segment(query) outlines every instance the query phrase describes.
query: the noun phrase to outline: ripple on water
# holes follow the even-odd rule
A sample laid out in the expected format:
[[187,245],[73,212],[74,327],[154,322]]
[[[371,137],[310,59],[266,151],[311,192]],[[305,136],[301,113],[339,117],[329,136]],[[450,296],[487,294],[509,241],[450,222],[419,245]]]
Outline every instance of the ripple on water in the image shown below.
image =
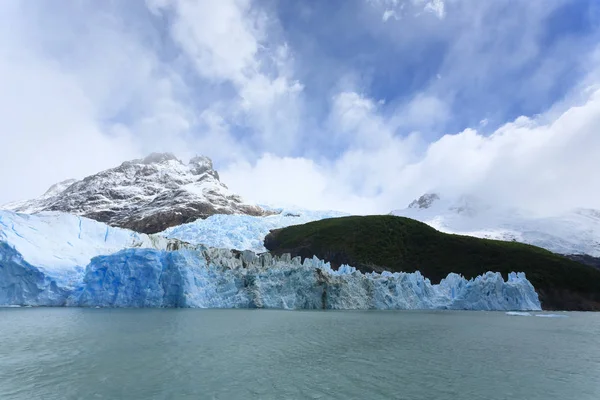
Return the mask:
[[[296,312],[269,310],[138,310],[26,309],[0,309],[0,400],[106,398],[151,399],[184,398],[244,399],[255,398],[376,399],[402,398],[413,399],[514,399],[545,400],[575,398],[582,400],[600,398],[600,347],[596,344],[600,329],[600,313],[564,313],[570,320],[541,321],[537,318],[507,318],[504,313],[490,312],[418,311],[396,312]],[[530,316],[563,316],[563,313],[518,313]]]

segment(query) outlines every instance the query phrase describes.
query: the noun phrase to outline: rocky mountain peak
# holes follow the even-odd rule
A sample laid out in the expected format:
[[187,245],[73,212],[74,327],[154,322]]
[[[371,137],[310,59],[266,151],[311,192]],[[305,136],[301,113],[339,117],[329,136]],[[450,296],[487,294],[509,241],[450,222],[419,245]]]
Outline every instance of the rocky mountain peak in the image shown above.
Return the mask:
[[43,197],[50,197],[58,194],[62,192],[77,181],[76,179],[67,179],[69,180],[62,181],[53,185],[44,193]]
[[191,159],[188,165],[192,174],[196,175],[200,175],[207,172],[214,176],[216,179],[220,179],[218,173],[213,169],[213,165],[212,161],[209,157],[203,156],[196,156]]
[[59,211],[84,216],[111,225],[130,229],[144,233],[157,233],[169,227],[189,222],[215,214],[244,214],[257,216],[273,214],[257,206],[244,203],[241,197],[229,191],[226,185],[220,182],[218,173],[214,169],[210,158],[203,156],[193,157],[187,165],[183,163],[170,153],[153,153],[145,158],[127,161],[118,166],[87,177],[79,181],[66,181],[52,186],[46,194],[36,199],[7,205],[3,208],[25,213],[33,213],[43,211]]
[[411,202],[408,207],[410,208],[417,209],[426,209],[431,207],[434,202],[440,199],[440,196],[436,193],[428,193],[421,196],[417,199]]

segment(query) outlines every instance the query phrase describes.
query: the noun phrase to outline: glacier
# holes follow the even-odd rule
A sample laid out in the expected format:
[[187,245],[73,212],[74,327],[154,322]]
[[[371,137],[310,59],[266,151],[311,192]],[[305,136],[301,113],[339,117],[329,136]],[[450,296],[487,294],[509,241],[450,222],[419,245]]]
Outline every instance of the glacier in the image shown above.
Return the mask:
[[67,295],[81,283],[86,267],[95,256],[111,254],[124,249],[140,247],[146,248],[169,249],[188,245],[161,236],[141,234],[128,230],[114,227],[86,218],[58,212],[46,212],[30,215],[0,210],[0,304],[47,305],[63,305]]
[[[219,226],[212,231],[206,226],[198,228],[199,224],[191,224],[169,238],[159,235],[147,235],[109,226],[86,218],[55,212],[28,215],[0,210],[0,305],[106,307],[268,308],[295,309],[447,309],[523,311],[542,309],[535,289],[522,273],[511,273],[506,282],[500,274],[490,272],[470,280],[451,273],[437,285],[419,273],[363,273],[350,266],[344,265],[334,271],[328,263],[316,258],[303,260],[285,255],[276,258],[270,254],[211,247],[201,244],[204,239],[210,243],[236,243],[238,248],[260,248],[256,237],[264,234],[266,229],[303,218],[317,218],[328,214],[324,213],[283,215],[256,223],[255,217],[229,216],[230,224],[219,225],[222,219],[214,218],[213,223]],[[176,240],[175,236],[194,239],[192,244]],[[245,227],[231,234],[230,228],[236,225]]]
[[268,251],[264,246],[264,239],[270,230],[282,228],[293,225],[298,225],[328,218],[335,218],[350,215],[345,213],[334,211],[316,211],[294,208],[272,208],[261,204],[261,208],[277,213],[269,216],[254,216],[238,214],[231,215],[219,214],[213,215],[203,220],[199,220],[167,229],[160,234],[166,237],[179,240],[194,244],[202,244],[210,247],[227,248],[242,250],[251,250],[258,253]]
[[419,273],[363,273],[350,266],[344,265],[334,271],[329,264],[316,258],[302,260],[288,256],[274,257],[267,253],[258,255],[250,251],[238,252],[226,249],[206,248],[202,250],[165,251],[150,249],[128,249],[109,255],[94,258],[86,270],[83,284],[68,297],[67,304],[71,306],[94,307],[182,307],[205,308],[268,308],[291,309],[427,309],[496,310],[540,310],[540,304],[535,290],[524,274],[511,273],[506,281],[497,273],[489,272],[470,281],[453,273],[436,285]]

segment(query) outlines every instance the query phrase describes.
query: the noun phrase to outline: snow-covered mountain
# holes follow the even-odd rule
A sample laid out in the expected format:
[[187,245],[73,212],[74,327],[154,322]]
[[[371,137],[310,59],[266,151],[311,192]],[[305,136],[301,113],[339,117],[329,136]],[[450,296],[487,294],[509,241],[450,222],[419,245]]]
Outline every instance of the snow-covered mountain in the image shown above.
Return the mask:
[[392,211],[391,214],[419,220],[443,232],[508,241],[517,241],[541,247],[560,254],[586,254],[593,257],[600,257],[600,211],[591,209],[578,209],[552,217],[538,217],[517,209],[493,207],[475,196],[461,196],[457,198],[447,198],[435,193],[428,193],[414,201],[405,209]]
[[166,239],[160,235],[148,235],[109,226],[89,219],[56,212],[27,215],[0,210],[0,305],[73,306],[96,307],[158,307],[332,309],[466,309],[489,310],[540,310],[540,304],[537,293],[523,274],[510,274],[506,282],[499,273],[488,273],[469,281],[454,273],[435,285],[419,273],[379,273],[363,274],[348,265],[334,271],[329,264],[315,258],[302,260],[288,256],[274,257],[269,254],[257,255],[250,251],[238,251],[197,246]]
[[42,211],[59,211],[82,216],[106,223],[112,226],[121,227],[144,233],[157,233],[169,227],[186,223],[215,214],[242,214],[258,216],[272,214],[257,206],[244,203],[240,196],[233,193],[219,179],[219,175],[213,168],[212,161],[206,157],[195,157],[186,165],[170,153],[155,153],[145,158],[124,162],[119,166],[87,177],[80,181],[70,180],[53,185],[44,195],[36,199],[8,204],[0,208],[23,213],[34,213]]

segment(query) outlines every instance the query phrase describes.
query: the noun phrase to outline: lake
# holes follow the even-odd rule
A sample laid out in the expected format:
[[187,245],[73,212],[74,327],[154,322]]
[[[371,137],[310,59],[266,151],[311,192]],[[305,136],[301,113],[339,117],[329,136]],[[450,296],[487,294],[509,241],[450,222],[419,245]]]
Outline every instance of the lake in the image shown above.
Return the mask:
[[600,313],[557,313],[560,317],[514,316],[499,312],[414,311],[322,311],[154,309],[8,308],[0,308],[0,399],[414,399],[595,399],[600,399]]

